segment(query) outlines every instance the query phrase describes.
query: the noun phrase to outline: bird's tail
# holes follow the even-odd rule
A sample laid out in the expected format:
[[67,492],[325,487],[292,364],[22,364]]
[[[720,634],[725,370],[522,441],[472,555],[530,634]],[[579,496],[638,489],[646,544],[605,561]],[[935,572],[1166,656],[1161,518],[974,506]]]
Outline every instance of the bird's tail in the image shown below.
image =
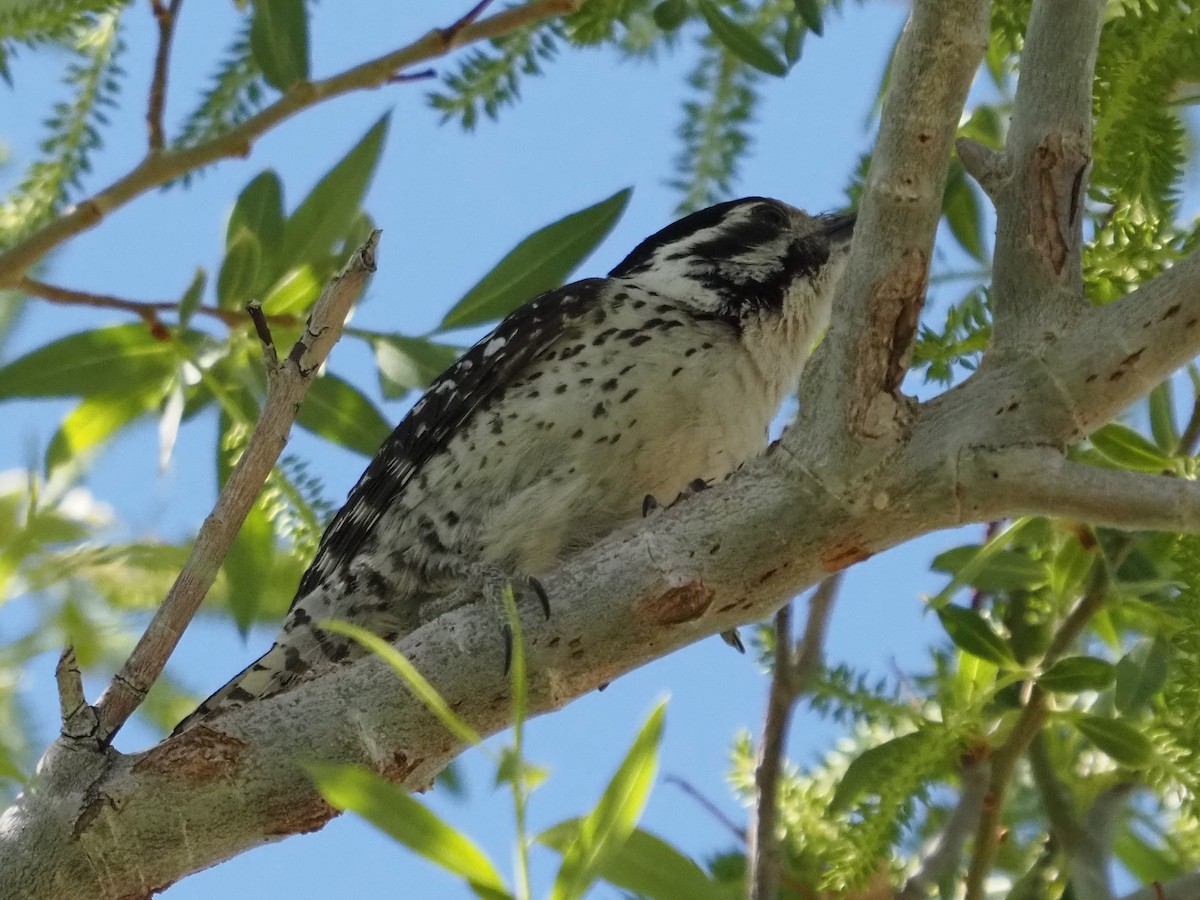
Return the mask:
[[199,721],[217,713],[235,709],[251,701],[261,699],[284,691],[306,671],[308,667],[298,665],[294,647],[277,644],[205,700],[178,724],[172,733],[172,737],[191,727]]

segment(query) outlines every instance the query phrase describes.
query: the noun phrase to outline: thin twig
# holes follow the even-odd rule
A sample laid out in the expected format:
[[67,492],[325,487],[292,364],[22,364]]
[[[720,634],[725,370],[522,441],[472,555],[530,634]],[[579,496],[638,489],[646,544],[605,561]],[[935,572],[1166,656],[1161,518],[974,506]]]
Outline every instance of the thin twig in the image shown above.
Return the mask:
[[962,784],[958,802],[944,824],[937,845],[922,862],[918,871],[911,877],[897,896],[897,900],[924,900],[930,887],[941,882],[954,873],[960,862],[967,839],[975,828],[984,806],[991,779],[991,764],[985,754],[978,754],[965,761],[961,775]]
[[261,304],[255,299],[246,306],[246,310],[252,321],[261,344],[265,361],[270,371],[274,370],[278,363],[278,356],[268,320],[262,311]]
[[782,854],[778,833],[778,790],[783,768],[788,730],[796,702],[820,667],[829,617],[842,576],[840,572],[822,581],[810,598],[806,629],[799,644],[793,648],[791,633],[791,604],[786,605],[777,612],[775,622],[775,660],[755,774],[755,798],[754,821],[750,833],[749,855],[751,862],[749,897],[753,900],[773,900],[778,896],[782,871]]
[[152,11],[158,26],[159,35],[154,67],[154,72],[149,91],[147,118],[149,134],[149,149],[151,153],[163,150],[165,143],[163,125],[170,52],[175,25],[182,0],[171,0],[170,5],[165,8],[161,0],[151,0]]
[[709,799],[685,779],[674,775],[669,775],[664,778],[664,783],[674,784],[706,810],[717,822],[725,827],[735,838],[740,843],[744,843],[747,838],[746,831],[724,813]]
[[475,6],[451,25],[440,30],[440,35],[447,50],[452,49],[464,31],[471,25],[476,22],[493,0],[480,0]]
[[418,81],[433,79],[437,77],[437,70],[430,68],[413,72],[399,73],[390,76],[387,81],[392,84],[407,83]]
[[340,336],[346,317],[375,266],[375,252],[380,232],[374,232],[326,287],[311,312],[304,331],[289,355],[270,375],[263,412],[238,463],[220,493],[216,505],[200,529],[183,569],[128,659],[97,704],[98,722],[96,736],[106,745],[141,702],[160,673],[216,577],[218,569],[283,448],[301,402],[315,374]]
[[[159,313],[179,313],[180,303],[169,301],[136,301],[109,295],[74,290],[23,277],[16,287],[20,291],[58,305],[90,307],[100,309],[114,309],[134,314],[151,324],[161,324]],[[194,313],[217,320],[232,328],[243,326],[247,323],[247,315],[241,311],[224,309],[216,306],[204,305],[196,308]],[[293,327],[300,322],[297,316],[289,314],[264,315],[266,322],[285,327]]]
[[449,44],[444,37],[445,29],[435,29],[409,45],[322,80],[294,85],[280,99],[220,136],[193,146],[151,153],[124,176],[87,199],[83,199],[0,255],[0,288],[18,286],[22,276],[46,254],[69,239],[98,225],[105,217],[137,197],[220,159],[246,156],[257,139],[288,118],[333,97],[386,84],[395,73],[445,54],[456,47],[501,36],[545,19],[577,11],[585,0],[532,0],[524,5],[507,9],[478,22],[473,22],[458,29]]

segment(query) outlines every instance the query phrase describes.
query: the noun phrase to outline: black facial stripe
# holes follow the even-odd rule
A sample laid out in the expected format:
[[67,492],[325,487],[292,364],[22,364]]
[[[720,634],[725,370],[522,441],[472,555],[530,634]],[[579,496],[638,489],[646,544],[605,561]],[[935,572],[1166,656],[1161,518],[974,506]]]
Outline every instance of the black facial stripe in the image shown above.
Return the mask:
[[651,260],[655,251],[664,246],[682,239],[689,235],[721,223],[732,209],[744,204],[773,202],[761,197],[748,197],[719,204],[691,214],[652,235],[639,244],[628,256],[609,273],[609,277],[622,277],[630,275],[644,268]]

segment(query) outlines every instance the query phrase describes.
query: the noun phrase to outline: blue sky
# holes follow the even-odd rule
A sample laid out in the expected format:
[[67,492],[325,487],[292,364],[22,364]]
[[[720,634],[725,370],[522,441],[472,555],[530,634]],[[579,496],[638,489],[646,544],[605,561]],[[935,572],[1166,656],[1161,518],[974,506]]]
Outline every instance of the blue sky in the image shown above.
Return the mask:
[[[266,166],[280,171],[291,206],[384,110],[393,110],[390,138],[367,206],[384,232],[379,269],[354,324],[408,334],[423,334],[510,247],[535,228],[633,185],[632,203],[609,239],[579,270],[579,277],[602,274],[643,237],[670,221],[678,196],[667,186],[693,50],[687,40],[678,52],[653,64],[619,64],[609,51],[570,52],[548,67],[548,76],[525,83],[522,103],[469,134],[439,121],[423,102],[424,84],[398,85],[341,99],[289,122],[256,145],[249,159],[221,163],[186,190],[155,193],[128,206],[54,255],[43,277],[57,284],[145,300],[178,297],[198,265],[215,274],[223,244],[225,220],[238,190]],[[656,700],[670,697],[661,771],[693,783],[736,821],[745,816],[723,783],[732,735],[740,728],[758,732],[766,687],[754,663],[711,638],[633,673],[529,727],[528,756],[552,774],[534,796],[530,813],[534,831],[589,809]],[[843,185],[870,137],[865,125],[888,52],[907,12],[904,4],[876,2],[829,17],[824,38],[807,40],[804,59],[785,80],[764,79],[753,147],[735,192],[775,196],[813,211],[843,206]],[[292,838],[183,881],[164,895],[174,900],[220,896],[468,897],[467,890],[350,816],[313,835]],[[965,538],[942,533],[909,544],[854,568],[845,584],[827,649],[831,661],[852,661],[881,675],[920,665],[937,629],[922,614],[921,596],[942,586],[927,568],[933,555]],[[155,427],[136,427],[98,460],[86,484],[138,534],[178,538],[195,529],[213,501],[213,419],[206,417],[185,427],[168,471],[158,474]],[[464,11],[448,4],[357,2],[313,5],[313,75],[327,75],[407,42]],[[85,186],[99,188],[135,164],[145,147],[144,100],[155,39],[147,3],[129,15],[126,93]],[[168,120],[178,122],[232,31],[232,3],[185,3],[171,75]],[[469,800],[429,795],[431,806],[473,837],[506,872],[512,856],[511,807],[506,794],[492,790],[490,764],[478,753],[463,757]],[[0,122],[13,159],[0,178],[10,181],[28,160],[40,134],[38,120],[56,92],[61,58],[25,53],[14,68],[17,91],[0,93]],[[231,624],[201,620],[187,633],[171,670],[201,695],[218,686],[269,645],[271,631],[261,628],[242,641]],[[732,846],[729,832],[675,787],[659,781],[643,823],[698,857]],[[0,470],[19,468],[43,450],[69,403],[7,404],[0,442]],[[6,352],[9,357],[67,332],[126,318],[35,304]],[[290,449],[313,459],[331,498],[343,497],[366,462],[299,434]],[[30,672],[24,689],[44,713],[37,722],[42,745],[54,734],[53,659],[47,655]],[[379,399],[365,347],[347,340],[335,349],[331,367]],[[804,761],[830,745],[835,733],[807,714],[793,728],[791,754]],[[535,895],[543,893],[553,872],[554,854],[534,850]],[[143,729],[129,728],[118,745],[136,750],[154,739]],[[380,402],[389,417],[399,419],[408,404]],[[617,897],[615,889],[599,887],[593,897]],[[88,684],[94,697],[104,682]]]

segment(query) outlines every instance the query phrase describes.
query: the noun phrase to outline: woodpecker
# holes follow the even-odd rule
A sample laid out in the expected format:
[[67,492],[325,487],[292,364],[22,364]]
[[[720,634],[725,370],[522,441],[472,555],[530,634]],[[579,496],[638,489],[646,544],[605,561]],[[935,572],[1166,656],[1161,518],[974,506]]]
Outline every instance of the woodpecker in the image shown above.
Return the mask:
[[176,728],[177,732],[204,717],[274,694],[364,654],[355,642],[320,627],[322,619],[348,620],[391,641],[417,628],[432,601],[465,587],[495,598],[506,583],[537,586],[537,577],[641,515],[647,498],[673,499],[698,481],[719,481],[766,447],[768,425],[797,382],[812,346],[830,322],[832,296],[847,256],[855,218],[851,213],[811,215],[774,199],[750,197],[715,205],[682,218],[641,242],[606,278],[585,279],[545,293],[518,308],[439,376],[384,443],[327,528],[273,648],[209,698]]

